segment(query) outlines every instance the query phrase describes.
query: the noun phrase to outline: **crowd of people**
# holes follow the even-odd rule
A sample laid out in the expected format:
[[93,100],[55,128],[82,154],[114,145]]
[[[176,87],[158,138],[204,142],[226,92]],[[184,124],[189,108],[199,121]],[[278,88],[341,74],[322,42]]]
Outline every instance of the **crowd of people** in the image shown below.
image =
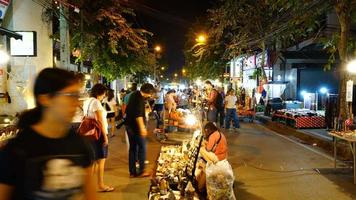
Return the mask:
[[[0,152],[0,199],[69,199],[78,195],[84,195],[85,199],[96,199],[96,191],[103,192],[111,192],[116,189],[104,181],[105,165],[108,154],[109,138],[115,136],[117,129],[124,126],[128,145],[129,175],[132,178],[151,176],[145,168],[146,156],[146,143],[148,114],[150,113],[156,118],[156,130],[161,129],[163,124],[163,110],[171,112],[179,108],[197,108],[202,110],[202,114],[208,121],[203,130],[206,135],[206,143],[203,148],[208,152],[213,152],[216,156],[215,162],[227,158],[227,145],[225,136],[217,127],[229,129],[232,120],[235,129],[240,128],[236,107],[238,99],[234,90],[230,89],[225,96],[223,89],[215,88],[210,81],[206,81],[204,90],[194,87],[179,91],[173,89],[167,90],[159,85],[155,86],[149,83],[142,84],[138,90],[137,84],[133,83],[128,91],[122,90],[116,95],[114,91],[102,84],[96,84],[90,89],[89,97],[84,97],[84,79],[82,75],[78,75],[58,68],[46,68],[39,73],[35,82],[34,89],[36,107],[23,113],[19,118],[18,127],[20,131],[17,137],[11,140]],[[95,174],[97,180],[93,181]]]

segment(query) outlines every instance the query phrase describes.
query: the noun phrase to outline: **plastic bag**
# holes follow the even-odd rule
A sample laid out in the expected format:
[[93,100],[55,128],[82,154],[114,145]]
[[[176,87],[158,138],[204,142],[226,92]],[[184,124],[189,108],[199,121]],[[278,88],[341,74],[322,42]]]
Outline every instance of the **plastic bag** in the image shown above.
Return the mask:
[[233,189],[234,177],[231,165],[229,163],[227,160],[222,160],[224,161],[220,161],[215,164],[211,163],[207,163],[206,168],[206,182],[208,198],[210,200],[236,200]]

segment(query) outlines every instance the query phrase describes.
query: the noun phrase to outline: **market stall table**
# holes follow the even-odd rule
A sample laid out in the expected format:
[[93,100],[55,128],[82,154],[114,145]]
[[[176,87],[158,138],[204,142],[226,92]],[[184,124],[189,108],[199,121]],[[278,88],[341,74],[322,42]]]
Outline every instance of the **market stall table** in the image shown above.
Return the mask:
[[291,110],[281,109],[283,110],[278,110],[274,112],[272,116],[272,120],[274,121],[278,120],[278,121],[287,125],[289,125],[299,129],[304,128],[323,128],[326,126],[324,117],[319,115],[314,111],[302,109]]
[[350,134],[349,137],[347,133],[346,133],[343,135],[338,134],[333,132],[329,132],[327,133],[333,137],[334,155],[334,167],[336,170],[337,164],[337,140],[343,140],[347,142],[348,142],[350,148],[353,155],[353,176],[354,184],[356,184],[356,135],[354,134]]

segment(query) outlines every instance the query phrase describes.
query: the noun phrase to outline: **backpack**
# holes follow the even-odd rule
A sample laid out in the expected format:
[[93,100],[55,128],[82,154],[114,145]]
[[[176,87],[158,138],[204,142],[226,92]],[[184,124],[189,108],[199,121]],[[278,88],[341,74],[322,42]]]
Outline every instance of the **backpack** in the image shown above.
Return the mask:
[[215,90],[217,93],[216,101],[215,102],[215,106],[217,109],[218,110],[222,110],[224,106],[223,105],[224,98],[223,97],[221,93],[216,90]]

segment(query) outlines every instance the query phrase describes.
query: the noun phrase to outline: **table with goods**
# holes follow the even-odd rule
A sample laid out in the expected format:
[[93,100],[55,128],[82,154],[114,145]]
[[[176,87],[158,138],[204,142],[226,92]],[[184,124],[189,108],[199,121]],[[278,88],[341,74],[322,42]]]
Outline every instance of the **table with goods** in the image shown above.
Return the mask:
[[344,131],[332,131],[328,132],[329,135],[333,137],[333,143],[334,163],[334,168],[338,167],[337,166],[337,145],[338,141],[344,141],[348,143],[352,153],[353,157],[353,180],[355,185],[356,183],[356,131],[354,130],[346,130]]
[[319,113],[315,111],[307,109],[293,109],[289,110],[285,109],[281,109],[274,112],[272,116],[272,121],[276,121],[280,122],[298,129],[307,128],[325,128],[326,124],[325,123],[325,117]]

